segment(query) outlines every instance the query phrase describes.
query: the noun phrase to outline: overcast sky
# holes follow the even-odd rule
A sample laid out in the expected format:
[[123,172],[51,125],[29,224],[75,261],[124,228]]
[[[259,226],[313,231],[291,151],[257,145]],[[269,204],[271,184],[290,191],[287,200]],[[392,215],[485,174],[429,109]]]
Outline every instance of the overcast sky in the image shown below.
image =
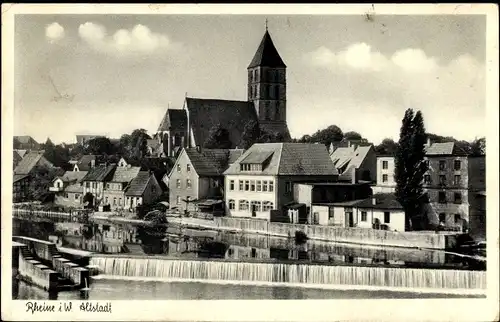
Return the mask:
[[[95,133],[118,137],[137,128],[144,128],[154,134],[168,106],[181,109],[185,94],[192,97],[246,100],[246,69],[256,50],[265,30],[265,16],[121,15],[27,15],[15,17],[15,98],[14,129],[15,135],[31,135],[42,143],[48,136],[55,142],[75,142],[75,134]],[[422,111],[428,131],[467,140],[485,135],[485,16],[376,16],[373,21],[367,21],[365,16],[268,16],[270,35],[287,66],[288,92],[288,123],[292,136],[298,137],[336,123],[343,131],[355,130],[376,144],[386,137],[397,139],[404,110],[410,107]],[[72,100],[52,100],[58,94],[51,84],[51,78],[60,94],[75,95]]]

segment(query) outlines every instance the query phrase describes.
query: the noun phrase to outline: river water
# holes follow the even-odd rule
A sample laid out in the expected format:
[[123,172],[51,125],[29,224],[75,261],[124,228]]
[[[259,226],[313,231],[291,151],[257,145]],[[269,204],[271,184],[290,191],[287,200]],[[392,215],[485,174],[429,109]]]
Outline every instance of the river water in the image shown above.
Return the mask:
[[[274,285],[263,283],[257,283],[246,285],[233,281],[175,281],[158,278],[151,280],[142,275],[151,275],[159,276],[155,268],[151,274],[137,273],[129,269],[116,267],[119,258],[130,257],[147,258],[141,260],[146,264],[132,263],[138,266],[152,264],[150,257],[170,260],[174,258],[184,261],[216,260],[222,263],[228,262],[263,263],[287,263],[329,266],[411,268],[427,268],[463,270],[483,270],[485,264],[465,257],[438,251],[396,248],[381,248],[309,241],[298,245],[293,239],[229,233],[173,227],[163,228],[155,228],[105,222],[88,224],[72,223],[37,223],[14,219],[13,235],[22,235],[56,242],[61,246],[101,253],[108,257],[100,258],[101,263],[111,256],[107,262],[111,263],[110,274],[101,275],[93,279],[88,292],[61,292],[57,294],[50,294],[20,281],[13,280],[13,299],[104,299],[108,300],[151,299],[165,300],[170,299],[307,299],[406,298],[475,297],[475,295],[432,293],[403,292],[387,290],[350,289],[346,286],[342,289],[327,289],[309,285],[305,287]],[[117,276],[113,273],[124,271],[129,276]],[[111,259],[116,255],[117,259]]]

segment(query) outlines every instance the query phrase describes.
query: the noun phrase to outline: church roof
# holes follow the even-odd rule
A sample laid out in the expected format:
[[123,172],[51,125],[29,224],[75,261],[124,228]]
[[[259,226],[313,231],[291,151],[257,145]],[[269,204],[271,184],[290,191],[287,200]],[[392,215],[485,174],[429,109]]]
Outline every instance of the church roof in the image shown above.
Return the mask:
[[158,132],[171,130],[176,131],[185,131],[187,127],[187,118],[185,110],[177,109],[167,109],[165,115],[160,124],[158,128]]
[[219,124],[229,131],[229,137],[232,144],[230,148],[234,148],[240,143],[245,125],[250,121],[258,121],[253,102],[210,99],[186,98],[186,103],[189,114],[189,120],[195,141],[197,145],[203,146],[213,126]]
[[261,42],[248,68],[258,67],[275,67],[286,68],[286,66],[279,54],[272,40],[270,35],[267,29]]

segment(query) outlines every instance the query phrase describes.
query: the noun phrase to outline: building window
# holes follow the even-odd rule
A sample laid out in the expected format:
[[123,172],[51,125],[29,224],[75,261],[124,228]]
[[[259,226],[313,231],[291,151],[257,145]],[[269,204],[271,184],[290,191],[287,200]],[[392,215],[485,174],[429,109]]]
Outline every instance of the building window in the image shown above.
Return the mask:
[[122,198],[119,198],[118,205],[121,206],[122,204]]
[[262,191],[265,192],[269,191],[268,190],[268,186],[267,183],[268,183],[267,181],[263,181]]
[[177,179],[176,186],[179,190],[181,187],[181,179]]
[[186,183],[187,188],[191,188],[191,181],[192,180],[188,179],[187,178]]
[[245,180],[245,189],[243,190],[248,191],[249,191],[250,187],[250,183],[249,180]]
[[438,195],[438,202],[441,203],[446,203],[446,192],[439,192]]
[[136,204],[139,205],[140,205],[140,198],[138,197],[136,197]]
[[461,183],[461,176],[459,175],[455,175],[454,178],[454,185],[460,185]]
[[249,204],[247,200],[239,200],[239,210],[241,211],[245,211],[249,210]]
[[461,161],[459,160],[455,160],[454,163],[454,169],[456,170],[460,170],[461,168]]
[[74,197],[75,200],[79,200],[79,194],[75,194]]
[[190,164],[187,164],[186,167],[187,172],[190,172],[191,168]]
[[229,189],[230,191],[234,191],[234,180],[230,180]]
[[256,190],[257,192],[261,192],[262,190],[262,181],[258,180],[256,182]]
[[261,210],[261,202],[259,201],[251,201],[251,206],[252,211],[260,212]]
[[181,198],[182,197],[178,196],[176,198],[176,203],[178,206],[181,202]]
[[462,202],[462,194],[459,192],[455,192],[454,195],[454,203],[457,204],[461,204]]
[[109,204],[108,197],[105,197],[105,203],[106,205]]
[[384,212],[384,223],[390,223],[390,212]]
[[278,85],[274,87],[274,97],[277,101],[280,97],[280,89]]
[[431,176],[429,175],[424,175],[424,183],[427,184],[431,184]]
[[269,192],[273,192],[274,188],[274,183],[273,181],[269,181],[269,190],[268,188]]
[[366,222],[367,220],[367,213],[366,211],[362,211],[361,214],[361,221]]
[[445,171],[446,165],[446,161],[444,160],[440,160],[439,163],[439,170],[443,171],[444,169]]
[[388,182],[388,175],[387,174],[383,174],[382,177],[382,182]]
[[268,201],[264,201],[262,204],[263,211],[269,211],[273,209],[273,202]]
[[439,178],[440,185],[446,185],[446,176],[444,175],[440,175]]
[[456,224],[460,223],[461,219],[461,218],[460,214],[455,214],[454,219],[455,224]]
[[217,188],[218,186],[218,181],[214,179],[210,179],[211,187],[213,188]]
[[440,213],[439,215],[439,219],[440,223],[446,223],[446,214],[444,213]]
[[250,181],[250,191],[255,191],[255,180],[251,180],[253,181]]
[[230,210],[234,210],[235,208],[235,200],[231,200],[233,199],[229,200],[228,205],[229,203],[229,208]]
[[244,182],[241,180],[239,180],[239,190],[242,191],[244,190]]
[[427,170],[431,169],[430,168],[430,161],[428,160],[424,160],[424,162],[426,166]]
[[106,185],[106,189],[110,189],[110,183],[107,183]]
[[388,161],[382,161],[382,169],[388,169]]
[[116,206],[116,198],[117,197],[113,198],[113,206]]
[[177,172],[181,172],[181,166],[179,163],[177,166]]

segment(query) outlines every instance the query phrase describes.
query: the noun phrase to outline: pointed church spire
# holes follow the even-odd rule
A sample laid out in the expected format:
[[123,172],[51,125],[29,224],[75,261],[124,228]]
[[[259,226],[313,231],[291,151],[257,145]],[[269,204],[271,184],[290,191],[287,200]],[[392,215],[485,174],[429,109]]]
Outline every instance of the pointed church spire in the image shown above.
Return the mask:
[[267,18],[266,20],[266,29],[265,33],[257,50],[248,68],[261,67],[286,68],[286,66],[279,54],[275,46],[267,29]]

